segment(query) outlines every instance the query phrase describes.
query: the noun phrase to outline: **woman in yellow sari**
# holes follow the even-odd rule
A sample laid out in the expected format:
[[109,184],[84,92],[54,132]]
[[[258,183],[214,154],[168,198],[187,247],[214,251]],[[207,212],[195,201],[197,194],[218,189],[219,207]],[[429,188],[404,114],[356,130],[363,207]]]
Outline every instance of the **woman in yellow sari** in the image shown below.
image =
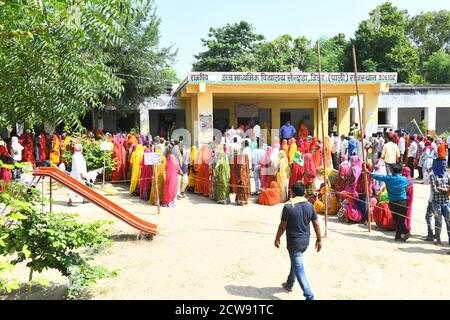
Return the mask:
[[289,179],[288,173],[289,171],[289,164],[285,151],[281,150],[279,154],[279,168],[276,177],[277,182],[280,188],[280,195],[281,203],[284,203],[287,199],[288,194],[287,190]]
[[291,139],[291,143],[289,148],[288,157],[288,162],[290,162],[294,159],[295,153],[296,153],[298,148],[297,147],[296,141],[293,137],[293,139]]
[[144,153],[144,149],[143,145],[138,144],[135,149],[130,158],[131,172],[131,182],[130,186],[129,193],[133,193],[135,190],[139,182],[141,171],[141,162],[143,159]]
[[160,154],[161,156],[161,163],[157,165],[155,165],[154,170],[154,174],[157,178],[157,185],[155,179],[152,180],[151,192],[150,199],[150,204],[155,205],[156,205],[156,188],[158,188],[159,201],[160,205],[162,202],[163,191],[165,182],[166,162],[166,157],[164,157],[161,150],[156,148],[156,152]]
[[188,188],[191,192],[194,191],[196,174],[194,169],[195,163],[196,158],[197,160],[198,152],[196,146],[192,146],[191,149],[190,153],[189,166],[188,185]]
[[49,158],[50,164],[53,166],[58,166],[60,163],[60,153],[61,155],[60,146],[60,142],[59,137],[55,134],[53,134],[52,141],[52,145]]

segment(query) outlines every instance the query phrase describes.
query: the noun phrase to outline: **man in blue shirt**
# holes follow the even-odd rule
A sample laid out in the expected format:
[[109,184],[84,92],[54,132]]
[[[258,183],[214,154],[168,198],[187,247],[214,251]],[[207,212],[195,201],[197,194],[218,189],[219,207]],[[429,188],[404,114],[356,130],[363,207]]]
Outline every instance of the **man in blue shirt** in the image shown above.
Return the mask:
[[292,186],[292,193],[295,197],[289,203],[284,206],[274,245],[278,248],[280,247],[280,238],[286,230],[287,246],[291,262],[290,272],[287,281],[281,285],[290,293],[297,278],[307,300],[314,300],[314,295],[310,288],[305,274],[303,258],[303,254],[309,246],[310,232],[310,222],[313,224],[317,240],[315,246],[318,253],[322,248],[320,228],[317,215],[313,205],[304,197],[305,187],[303,184],[297,183]]
[[[393,174],[391,176],[387,175],[380,175],[372,173],[373,179],[385,182],[389,199],[389,207],[396,225],[396,233],[395,240],[397,241],[401,240],[406,241],[410,235],[406,228],[405,221],[407,214],[408,207],[407,202],[407,189],[409,185],[407,178],[401,175],[402,169],[402,165],[397,163],[392,165]],[[367,169],[363,169],[368,173],[370,174]]]
[[280,137],[282,141],[284,139],[289,140],[294,137],[295,133],[296,133],[296,129],[292,126],[290,121],[287,121],[280,129]]

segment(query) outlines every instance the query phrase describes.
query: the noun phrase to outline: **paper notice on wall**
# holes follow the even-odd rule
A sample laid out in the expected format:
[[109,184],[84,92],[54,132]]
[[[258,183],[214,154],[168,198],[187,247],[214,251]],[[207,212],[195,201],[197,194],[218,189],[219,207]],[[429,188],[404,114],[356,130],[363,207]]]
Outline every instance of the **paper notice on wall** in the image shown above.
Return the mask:
[[258,109],[256,104],[236,104],[235,108],[236,110],[236,117],[239,118],[258,118]]
[[213,129],[213,116],[210,114],[202,114],[199,116],[200,124],[200,130],[204,131]]
[[158,153],[144,153],[144,164],[147,165],[156,165],[161,163],[161,155]]

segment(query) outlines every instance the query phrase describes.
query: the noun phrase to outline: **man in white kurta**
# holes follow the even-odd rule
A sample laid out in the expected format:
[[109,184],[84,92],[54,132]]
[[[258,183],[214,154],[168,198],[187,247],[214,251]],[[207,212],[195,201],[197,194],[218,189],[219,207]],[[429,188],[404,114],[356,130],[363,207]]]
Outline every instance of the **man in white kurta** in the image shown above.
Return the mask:
[[[87,170],[86,161],[82,153],[82,146],[81,144],[77,144],[74,148],[74,153],[72,159],[72,169],[70,175],[75,179],[79,181],[84,184],[84,178],[85,180],[87,174]],[[69,199],[68,206],[74,206],[74,202],[76,198],[76,193],[72,191],[69,191]]]

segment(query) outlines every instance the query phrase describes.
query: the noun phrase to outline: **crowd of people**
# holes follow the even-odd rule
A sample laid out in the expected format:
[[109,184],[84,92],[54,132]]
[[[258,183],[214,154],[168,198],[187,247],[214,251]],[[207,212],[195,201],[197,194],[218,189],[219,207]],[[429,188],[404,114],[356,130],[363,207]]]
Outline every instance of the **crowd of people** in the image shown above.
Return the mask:
[[[138,133],[134,130],[128,133],[109,134],[100,132],[87,133],[82,139],[109,141],[116,166],[112,173],[112,182],[130,183],[129,192],[151,203],[172,207],[189,192],[204,196],[220,204],[232,204],[231,194],[235,194],[234,203],[240,206],[247,205],[253,195],[259,204],[272,206],[286,201],[291,198],[290,190],[294,184],[300,183],[305,186],[305,196],[314,206],[317,213],[325,213],[325,206],[329,215],[336,215],[344,221],[366,224],[374,221],[382,228],[396,230],[395,239],[406,241],[410,236],[412,206],[415,177],[430,185],[430,197],[426,217],[428,228],[427,241],[436,241],[439,245],[443,218],[449,228],[450,221],[448,196],[449,180],[446,171],[449,139],[438,138],[434,140],[431,136],[411,135],[403,130],[378,132],[369,139],[359,139],[358,126],[352,126],[352,131],[346,136],[331,132],[323,141],[311,135],[303,122],[297,130],[287,121],[280,130],[279,135],[269,139],[261,138],[261,128],[254,120],[250,126],[236,129],[232,127],[224,133],[221,140],[199,147],[187,145],[182,141],[170,140]],[[34,134],[26,132],[19,137],[14,136],[8,141],[0,140],[0,155],[3,163],[27,162],[34,166],[46,165],[57,166],[64,164],[64,151],[71,149],[74,154],[83,152],[77,142],[67,134],[50,136],[44,133]],[[7,181],[17,178],[20,174],[18,169],[1,168],[0,179]],[[153,166],[146,165],[143,160],[146,153],[159,153],[161,161]],[[317,187],[318,180],[323,180],[326,171],[329,180]],[[434,216],[435,229],[430,225]],[[76,179],[83,180],[83,174]],[[271,140],[273,144],[264,143]],[[70,198],[69,205],[74,202]]]

